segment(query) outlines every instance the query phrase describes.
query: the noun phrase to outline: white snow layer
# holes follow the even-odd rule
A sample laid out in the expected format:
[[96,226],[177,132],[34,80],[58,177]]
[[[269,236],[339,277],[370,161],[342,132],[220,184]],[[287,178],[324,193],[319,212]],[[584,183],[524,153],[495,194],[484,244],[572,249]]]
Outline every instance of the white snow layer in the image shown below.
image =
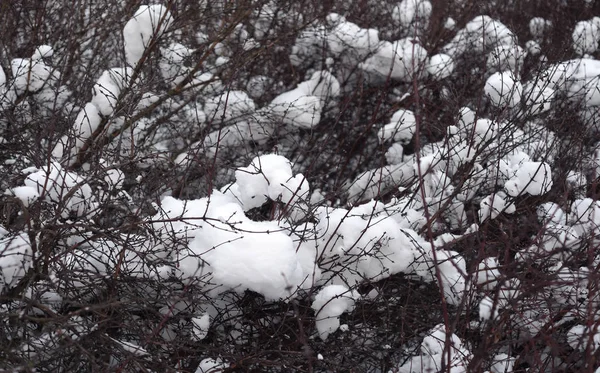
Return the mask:
[[509,195],[513,197],[519,196],[523,193],[527,193],[531,195],[541,195],[547,193],[553,185],[550,166],[544,162],[524,162],[520,166],[511,179],[507,181],[504,187]]
[[64,170],[61,165],[53,161],[49,167],[45,167],[29,175],[25,181],[25,185],[34,188],[39,195],[44,197],[47,202],[58,204],[63,207],[60,214],[64,218],[68,218],[72,212],[78,217],[87,216],[92,216],[96,211],[98,204],[90,186],[86,183],[84,179],[75,173]]
[[[598,49],[598,45],[600,41],[600,22],[591,20],[577,22],[572,35],[573,45],[575,52],[579,55],[590,54],[594,53]],[[596,17],[599,21],[600,21],[600,18]]]
[[283,123],[302,128],[311,128],[317,125],[320,120],[322,108],[326,105],[328,101],[336,97],[340,94],[340,85],[336,78],[327,71],[316,71],[308,80],[301,83],[295,89],[281,94],[273,99],[268,109],[275,119],[281,120]]
[[498,72],[491,75],[486,81],[484,90],[486,95],[489,97],[492,104],[497,107],[507,107],[512,108],[517,106],[521,99],[522,87],[521,83],[517,80],[511,72]]
[[399,4],[394,7],[392,13],[392,18],[404,28],[409,28],[416,25],[419,28],[425,29],[427,28],[432,11],[432,3],[426,0],[402,0]]
[[170,27],[173,22],[173,18],[165,6],[161,5],[141,5],[132,18],[126,24],[123,31],[125,55],[127,61],[130,66],[135,66],[143,56],[147,47],[148,47],[153,39],[157,39]]
[[389,124],[386,125],[378,131],[378,137],[381,142],[392,140],[404,144],[409,143],[416,131],[416,118],[413,112],[409,110],[401,109],[393,114]]
[[24,232],[14,235],[7,235],[0,225],[0,294],[6,288],[16,285],[19,280],[25,275],[32,266],[33,254],[28,235]]
[[420,45],[418,41],[410,38],[405,38],[394,42],[382,41],[374,55],[369,58],[359,65],[360,68],[368,72],[372,72],[384,77],[388,77],[406,82],[410,82],[414,78],[416,73],[421,69],[425,62],[427,57],[427,51]]
[[515,34],[502,23],[485,15],[480,15],[471,20],[467,25],[456,34],[452,41],[442,48],[442,52],[447,54],[454,58],[456,58],[468,51],[481,53],[488,49],[493,49],[500,45],[515,45],[517,40]]
[[25,207],[27,207],[34,202],[39,198],[39,194],[36,188],[33,188],[29,186],[20,186],[18,187],[10,188],[3,194],[7,195],[11,195],[17,198],[22,202]]
[[446,328],[442,323],[433,328],[423,340],[420,350],[420,354],[411,358],[394,371],[400,373],[412,373],[435,372],[441,371],[443,366],[447,372],[457,373],[466,373],[468,364],[472,356],[470,352],[458,337],[454,333],[447,337]]
[[247,115],[253,113],[255,110],[255,102],[250,98],[246,92],[242,91],[228,91],[219,96],[208,99],[204,105],[204,112],[208,118],[226,121],[243,119]]
[[293,175],[292,171],[291,164],[285,157],[274,154],[267,154],[253,159],[249,166],[236,170],[235,174],[236,178],[235,188],[238,192],[237,196],[246,211],[256,207],[260,207],[269,199],[275,201],[279,200],[285,204],[292,204],[296,201],[302,198],[308,198],[309,187],[308,182],[302,174]]
[[222,372],[229,367],[229,364],[225,362],[220,358],[212,359],[214,358],[204,358],[200,363],[195,373],[218,373]]
[[444,79],[452,75],[454,71],[455,65],[453,58],[446,54],[437,54],[432,56],[431,56],[426,66],[427,71],[434,79],[439,80]]
[[316,316],[316,325],[319,335],[322,340],[326,340],[329,335],[337,330],[340,326],[339,316],[345,312],[351,312],[354,308],[354,304],[359,295],[354,291],[350,291],[345,285],[328,285],[321,289],[317,294],[312,304],[312,308],[315,312]]

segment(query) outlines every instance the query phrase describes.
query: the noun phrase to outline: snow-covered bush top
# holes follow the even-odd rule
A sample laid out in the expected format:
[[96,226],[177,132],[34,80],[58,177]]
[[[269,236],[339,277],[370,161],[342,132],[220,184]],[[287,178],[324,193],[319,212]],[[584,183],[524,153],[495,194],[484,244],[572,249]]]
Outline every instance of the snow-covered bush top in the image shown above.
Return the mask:
[[0,66],[0,314],[6,321],[0,330],[1,371],[213,371],[268,368],[274,371],[506,372],[552,364],[567,372],[599,369],[592,356],[599,348],[597,279],[600,208],[598,200],[600,105],[600,20],[590,4],[566,27],[568,46],[553,46],[561,20],[551,14],[525,14],[527,23],[514,31],[490,2],[488,15],[467,13],[468,3],[456,0],[439,9],[435,1],[415,0],[353,4],[335,1],[327,10],[299,3],[265,1],[233,6],[229,1],[204,1],[139,4],[76,3],[65,17],[65,4],[50,1],[43,13],[18,3],[11,7],[24,21],[6,19]]

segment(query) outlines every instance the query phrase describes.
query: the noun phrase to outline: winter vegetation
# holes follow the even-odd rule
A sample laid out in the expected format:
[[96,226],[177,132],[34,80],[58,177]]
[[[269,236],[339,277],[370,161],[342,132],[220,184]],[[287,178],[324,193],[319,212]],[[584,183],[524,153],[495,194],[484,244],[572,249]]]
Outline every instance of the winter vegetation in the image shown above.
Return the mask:
[[498,1],[436,0],[296,1],[280,0],[49,1],[26,0],[0,3],[0,372],[352,372],[385,373],[484,372],[600,372],[600,3],[586,0],[506,0]]

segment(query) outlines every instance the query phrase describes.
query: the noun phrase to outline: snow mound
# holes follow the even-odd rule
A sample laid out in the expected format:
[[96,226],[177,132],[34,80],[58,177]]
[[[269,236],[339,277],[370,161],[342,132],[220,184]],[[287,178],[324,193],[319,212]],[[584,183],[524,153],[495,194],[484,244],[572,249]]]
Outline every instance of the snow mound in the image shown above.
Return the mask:
[[45,167],[29,175],[25,181],[25,185],[34,188],[39,195],[44,197],[47,202],[56,203],[63,207],[61,214],[62,218],[67,218],[73,213],[79,217],[87,216],[91,217],[96,211],[98,204],[90,186],[85,181],[82,177],[72,172],[65,171],[57,162],[52,162],[49,167]]
[[574,50],[578,55],[591,54],[597,51],[600,40],[600,24],[591,20],[578,22],[575,27],[572,36]]
[[267,108],[272,116],[286,124],[302,128],[312,128],[319,123],[321,116],[321,111],[330,99],[337,97],[340,93],[340,85],[336,78],[327,71],[318,71],[313,73],[310,79],[299,84],[295,89],[283,93],[274,98]]
[[552,187],[551,167],[546,162],[523,162],[515,173],[514,177],[507,181],[504,187],[510,196],[515,197],[525,193],[532,195],[541,195],[547,193]]
[[392,140],[406,144],[411,140],[416,131],[416,118],[413,112],[409,110],[401,109],[393,114],[389,124],[386,125],[378,131],[378,137],[381,142],[384,142]]
[[515,34],[504,24],[486,15],[480,15],[471,20],[467,25],[456,34],[452,41],[442,48],[442,52],[447,54],[454,58],[456,58],[467,52],[472,52],[481,53],[487,50],[493,49],[500,45],[513,45],[517,44],[517,39]]
[[433,328],[423,340],[420,349],[421,354],[413,357],[397,368],[394,372],[403,373],[411,373],[434,372],[442,371],[443,367],[445,371],[456,373],[466,373],[468,364],[472,356],[471,352],[464,346],[461,340],[454,334],[447,336],[446,328],[444,324],[439,324]]
[[0,225],[0,293],[2,293],[3,289],[11,287],[17,284],[20,279],[24,277],[32,265],[33,258],[33,254],[28,235],[23,232],[13,236],[5,235],[4,230]]
[[219,373],[225,371],[229,366],[229,364],[225,362],[220,358],[212,359],[214,358],[204,358],[200,363],[195,373]]
[[410,82],[423,66],[427,57],[427,51],[420,45],[418,41],[410,38],[406,38],[393,42],[383,41],[373,56],[370,57],[358,66],[365,71],[374,73],[384,77],[390,76],[392,79],[396,79],[405,82]]
[[126,24],[123,30],[124,44],[125,54],[127,62],[130,66],[135,66],[143,56],[147,47],[149,46],[153,39],[159,38],[173,23],[173,18],[165,6],[161,5],[141,5],[132,18]]
[[208,99],[204,105],[204,112],[208,118],[225,121],[236,120],[240,120],[244,118],[255,111],[255,106],[254,102],[245,91],[228,91],[219,96]]
[[327,37],[327,42],[330,50],[336,57],[348,50],[356,54],[359,58],[367,55],[376,48],[379,43],[378,31],[374,29],[364,29],[351,22],[343,21],[337,23]]
[[393,8],[392,15],[393,20],[399,23],[404,28],[409,28],[416,25],[418,28],[427,29],[432,12],[432,5],[430,1],[424,0],[403,0]]
[[268,300],[284,299],[293,295],[304,278],[301,266],[297,258],[294,244],[291,238],[283,232],[276,224],[268,222],[254,222],[244,217],[241,211],[238,217],[242,220],[235,224],[227,222],[225,216],[220,217],[224,222],[215,221],[203,227],[189,245],[190,249],[207,263],[207,267],[204,272],[212,275],[212,282],[220,286],[215,290],[220,291],[232,289],[238,292],[249,290],[262,294]]
[[35,202],[40,196],[36,188],[28,186],[21,186],[15,187],[7,190],[4,194],[7,195],[11,195],[19,199],[23,204],[26,207]]
[[512,108],[517,106],[521,99],[522,87],[521,83],[517,81],[511,72],[498,72],[491,75],[487,80],[484,88],[485,94],[489,97],[492,104],[497,107],[507,107]]
[[426,70],[433,78],[437,80],[441,80],[451,76],[454,70],[455,66],[454,60],[449,55],[445,54],[437,54],[432,56],[431,56],[426,66]]
[[354,309],[354,305],[359,296],[355,291],[350,291],[345,285],[328,285],[321,289],[317,294],[311,306],[316,314],[316,325],[319,335],[322,340],[326,340],[330,334],[336,331],[340,326],[339,316],[346,312],[350,312]]
[[254,158],[248,167],[241,168],[235,171],[236,181],[234,188],[240,194],[236,194],[245,211],[249,210],[253,208],[262,206],[269,199],[275,201],[279,200],[287,205],[292,205],[300,199],[308,198],[309,188],[308,182],[302,174],[293,175],[290,161],[288,161],[285,157],[274,154],[268,154]]

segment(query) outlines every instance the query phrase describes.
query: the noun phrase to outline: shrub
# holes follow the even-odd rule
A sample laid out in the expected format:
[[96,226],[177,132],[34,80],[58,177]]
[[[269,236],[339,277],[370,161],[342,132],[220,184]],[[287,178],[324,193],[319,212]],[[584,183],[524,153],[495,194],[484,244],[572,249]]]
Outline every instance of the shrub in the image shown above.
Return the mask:
[[598,253],[600,206],[598,199],[600,76],[600,22],[598,6],[589,1],[451,2],[421,0],[328,2],[168,0],[162,3],[71,1],[1,3],[0,100],[0,206],[0,316],[0,369],[11,371],[172,371],[183,372],[254,371],[425,372],[598,371]]

